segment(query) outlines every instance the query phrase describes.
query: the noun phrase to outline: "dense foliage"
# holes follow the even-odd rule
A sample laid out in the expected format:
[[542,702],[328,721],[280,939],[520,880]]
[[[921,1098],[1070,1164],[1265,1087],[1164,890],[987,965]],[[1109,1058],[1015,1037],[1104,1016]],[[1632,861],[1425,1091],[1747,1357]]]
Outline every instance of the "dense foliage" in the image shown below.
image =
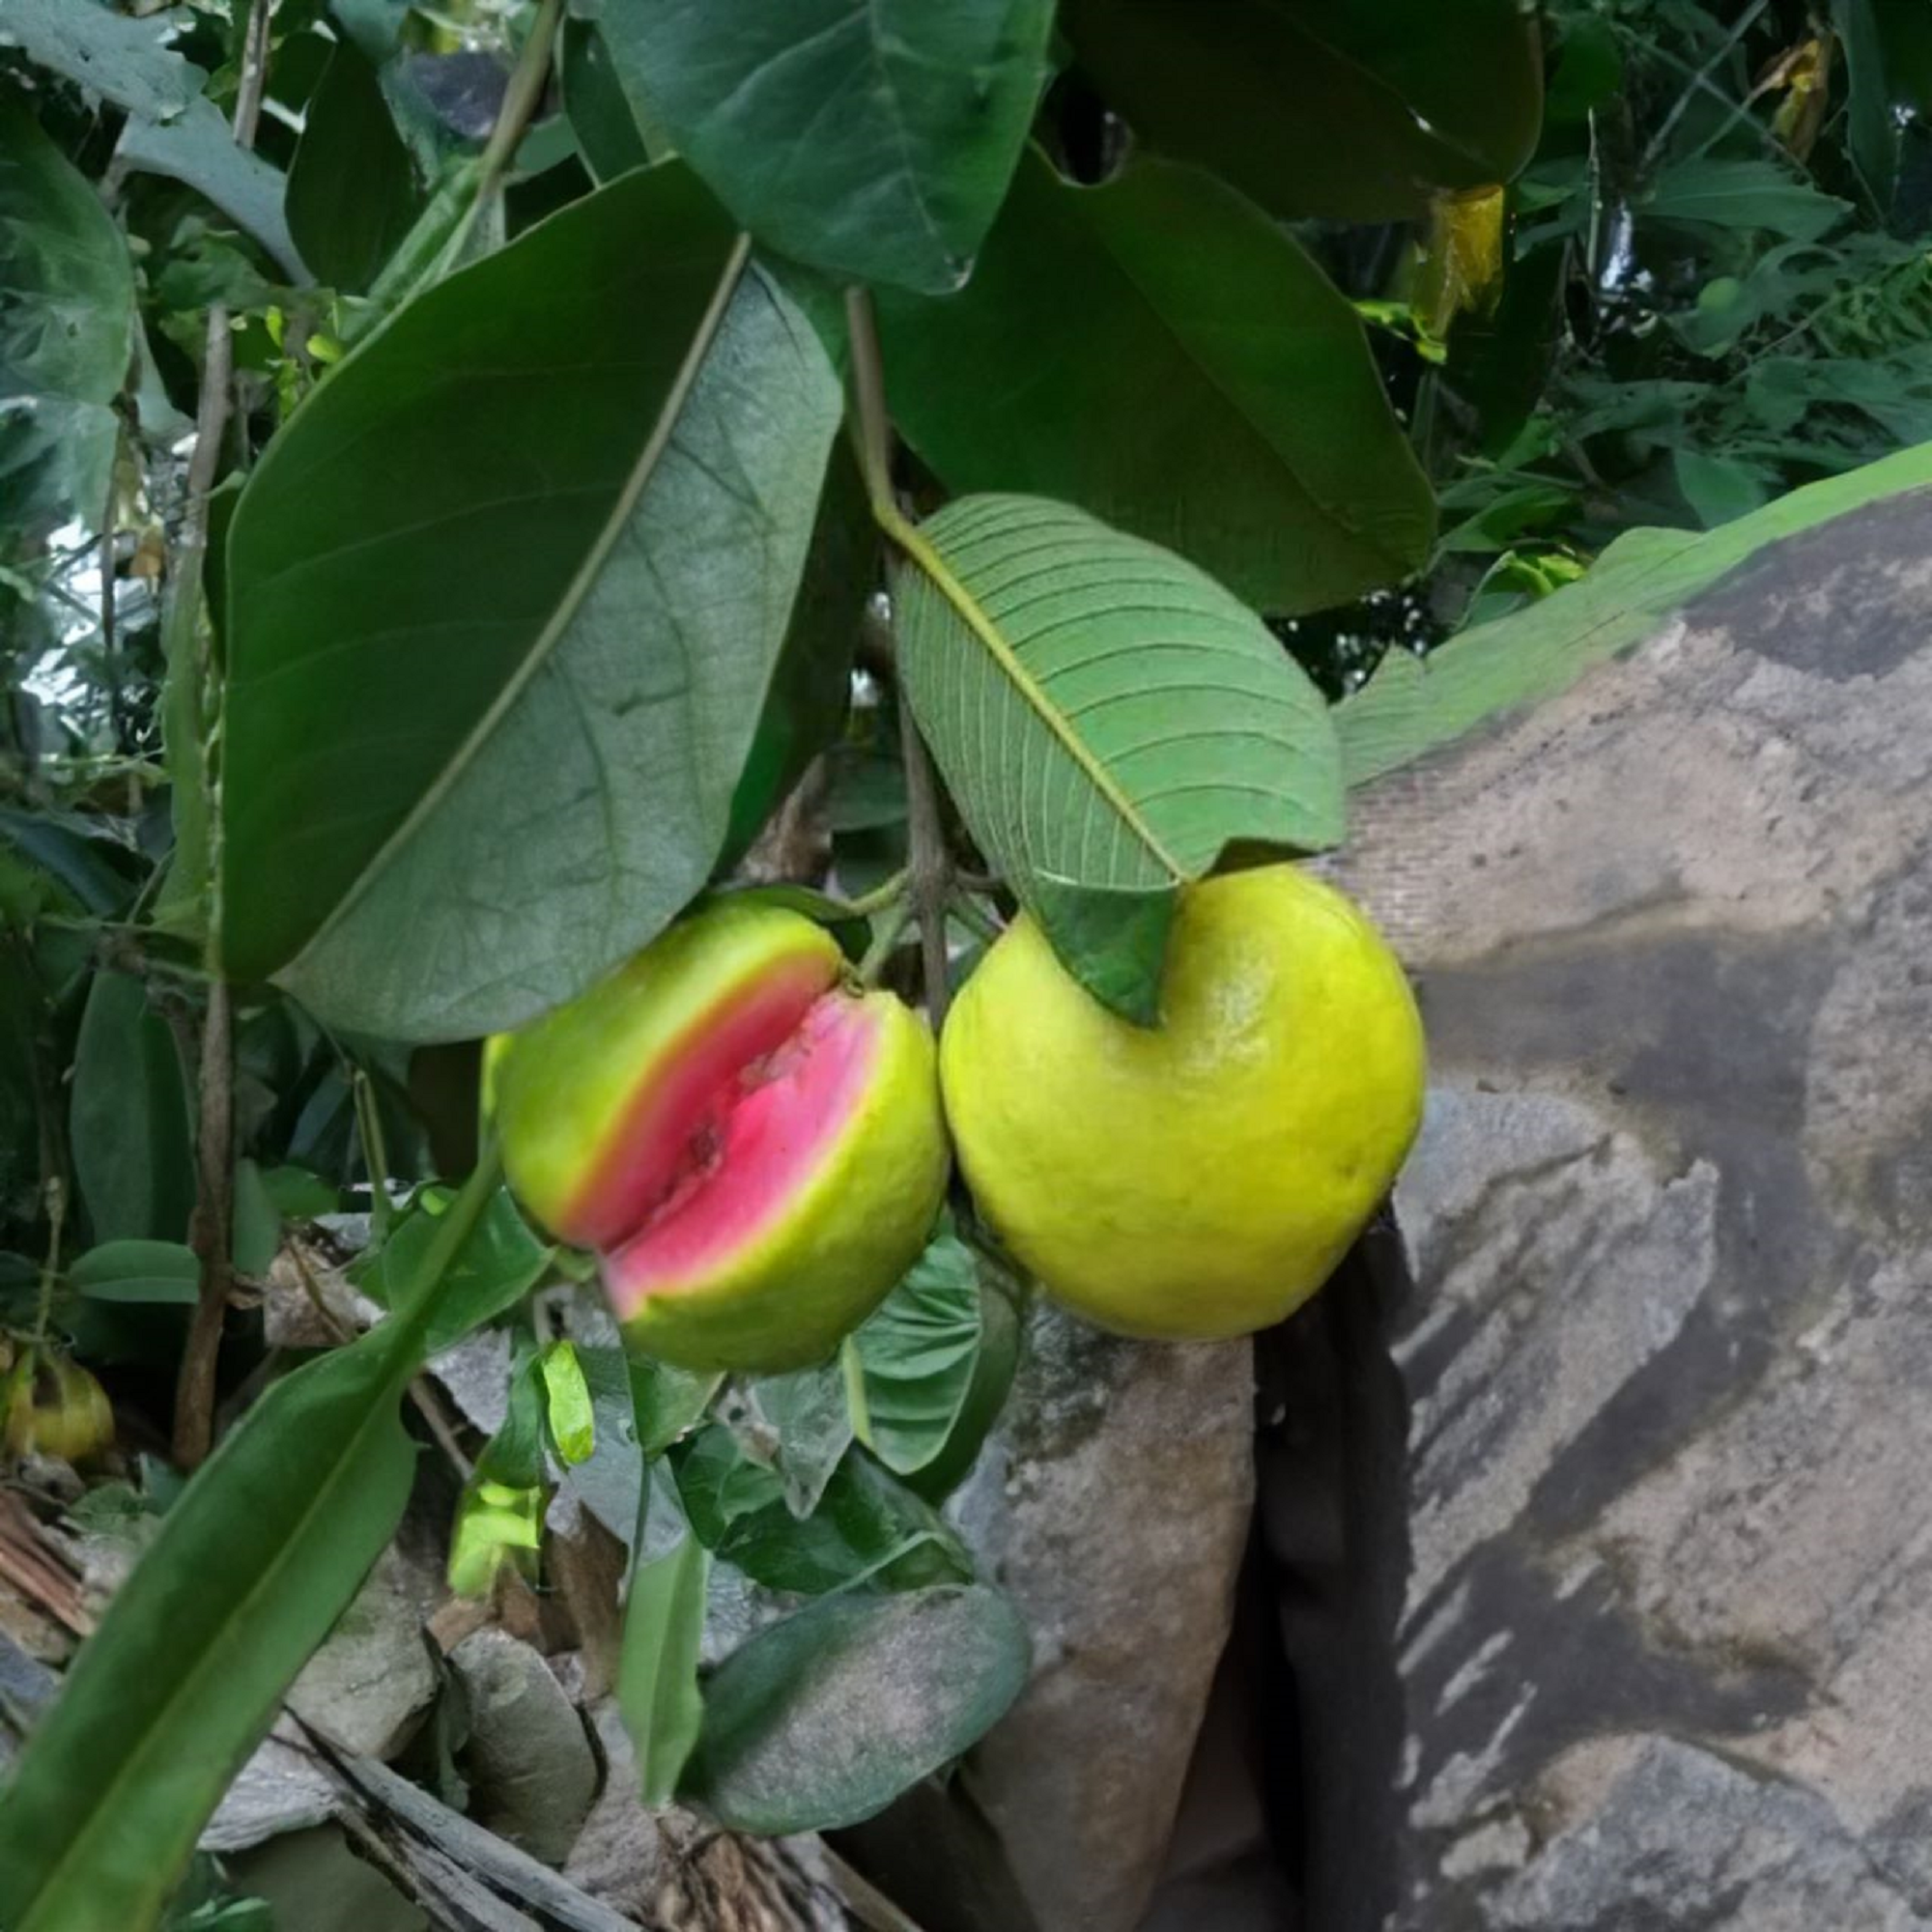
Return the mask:
[[[478,1041],[577,993],[709,889],[781,891],[930,1011],[1018,905],[1097,998],[1150,1020],[1176,892],[1232,857],[1323,850],[1343,837],[1345,788],[1536,679],[1553,641],[1611,639],[1781,526],[1779,498],[1932,436],[1932,14],[1886,0],[1552,0],[1541,20],[1503,0],[1004,0],[412,7],[395,0],[214,0],[141,15],[80,0],[0,1],[0,1397],[8,1455],[76,1461],[130,1513],[166,1519],[0,1804],[0,1918],[15,1930],[156,1923],[221,1791],[400,1519],[414,1477],[424,1363],[486,1325],[509,1335],[505,1422],[473,1451],[451,1534],[451,1585],[480,1594],[541,1573],[548,1499],[568,1489],[631,1550],[620,1690],[651,1803],[680,1794],[748,1831],[790,1831],[864,1817],[983,1732],[1025,1680],[1026,1634],[939,1506],[968,1472],[1012,1379],[1025,1295],[961,1200],[910,1277],[827,1369],[740,1385],[625,1361],[575,1258],[531,1233],[479,1149]],[[838,1780],[803,1775],[796,1742],[860,1719],[811,1690],[912,1654],[932,1659],[923,1719]],[[708,1676],[696,1651],[714,1564],[798,1604]],[[1445,640],[1443,679],[1418,700],[1408,657]]]

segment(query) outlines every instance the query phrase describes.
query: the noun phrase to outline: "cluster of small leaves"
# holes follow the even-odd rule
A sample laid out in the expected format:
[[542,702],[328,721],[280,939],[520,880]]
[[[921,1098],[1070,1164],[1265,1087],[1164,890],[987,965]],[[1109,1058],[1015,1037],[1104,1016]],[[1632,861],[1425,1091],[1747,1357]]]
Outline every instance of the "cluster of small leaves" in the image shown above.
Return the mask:
[[[459,1588],[541,1566],[551,1496],[563,1487],[632,1548],[619,1692],[651,1803],[680,1795],[753,1832],[850,1823],[970,1747],[1021,1689],[1027,1638],[945,1512],[1007,1398],[1022,1326],[1010,1283],[950,1231],[829,1366],[724,1387],[515,1313],[572,1276],[477,1158],[477,1039],[573,996],[705,892],[765,876],[900,985],[914,977],[899,873],[919,870],[906,749],[928,745],[945,781],[944,961],[958,975],[1018,902],[1098,997],[1149,1022],[1177,894],[1214,866],[1334,844],[1346,791],[1617,645],[1765,541],[1923,476],[1920,459],[1835,474],[1931,427],[1925,265],[1927,47],[1876,0],[1748,7],[1728,23],[1688,0],[1566,0],[1551,11],[1553,66],[1518,0],[636,0],[601,8],[309,0],[127,14],[91,0],[0,0],[0,1329],[96,1367],[120,1405],[155,1412],[208,1293],[304,1279],[314,1220],[367,1211],[356,1284],[384,1318],[270,1381],[181,1495],[44,1721],[0,1811],[0,1919],[28,1928],[156,1922],[222,1788],[401,1517],[414,1466],[403,1393],[431,1355],[486,1322],[511,1329],[506,1418],[466,1487],[450,1555]],[[1295,657],[1350,689],[1380,638],[1516,611],[1418,664],[1404,651],[1332,712]],[[830,854],[760,870],[804,772]],[[772,1618],[716,1668],[700,1663],[707,1612],[732,1591]],[[220,1361],[229,1393],[270,1367],[255,1315],[230,1313]],[[246,1922],[196,1889],[180,1923]]]
[[1553,66],[1538,152],[1509,190],[1507,272],[1487,306],[1458,323],[1417,406],[1422,450],[1439,488],[1444,522],[1432,592],[1438,621],[1452,628],[1515,610],[1569,581],[1617,534],[1640,525],[1714,529],[1809,481],[1841,473],[1932,434],[1932,15],[1872,0],[1717,10],[1687,0],[1564,0],[1548,11]]

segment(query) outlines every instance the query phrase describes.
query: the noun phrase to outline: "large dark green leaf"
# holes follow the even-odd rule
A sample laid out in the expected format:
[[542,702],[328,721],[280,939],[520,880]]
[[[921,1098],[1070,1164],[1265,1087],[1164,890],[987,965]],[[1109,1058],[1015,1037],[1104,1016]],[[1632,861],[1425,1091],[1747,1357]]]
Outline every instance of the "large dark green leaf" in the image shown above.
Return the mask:
[[70,1286],[94,1300],[193,1305],[198,1297],[200,1264],[191,1249],[178,1242],[139,1239],[107,1241],[76,1259],[68,1271]]
[[860,1437],[890,1467],[925,1495],[944,1494],[968,1471],[1004,1403],[1017,1365],[1020,1328],[1015,1305],[1003,1289],[982,1279],[982,1267],[972,1250],[952,1236],[941,1236],[851,1341],[861,1370],[856,1401]]
[[1799,241],[1813,241],[1834,227],[1850,211],[1850,205],[1823,193],[1771,160],[1701,157],[1681,162],[1665,170],[1638,204],[1639,213],[1653,219],[1769,233]]
[[1099,189],[1065,183],[1038,154],[1028,156],[968,288],[945,299],[882,294],[878,309],[894,412],[906,438],[954,493],[1006,488],[1065,497],[1119,526],[1182,552],[1257,608],[1294,613],[1343,602],[1416,570],[1428,556],[1435,499],[1389,406],[1354,311],[1292,237],[1239,196],[1197,170],[1157,162],[1139,164]]
[[1534,10],[1512,0],[1064,0],[1061,16],[1080,63],[1142,138],[1179,158],[1203,161],[1277,214],[1382,219],[1420,213],[1432,186],[1469,187],[1509,180],[1533,153],[1541,122],[1541,55]]
[[71,1672],[61,1696],[39,1729],[0,1814],[0,1919],[14,1932],[78,1932],[84,1927],[151,1925],[207,1817],[272,1715],[283,1690],[344,1607],[402,1516],[415,1459],[398,1415],[395,1353],[380,1332],[290,1377],[268,1392],[179,1502]]
[[[724,838],[735,788],[792,611],[841,395],[820,344],[689,173],[670,165],[616,181],[412,303],[336,373],[271,445],[244,494],[230,538],[223,965],[242,980],[276,976],[324,1017],[394,1037],[459,1037],[516,1025],[573,994],[652,936],[702,884]],[[405,712],[376,698],[399,688],[411,696]]]
[[637,1752],[640,1799],[649,1806],[669,1802],[699,1733],[703,1708],[697,1674],[709,1578],[710,1553],[684,1521],[677,1492],[665,1470],[653,1468],[646,1491],[627,1597],[617,1687],[619,1711]]
[[466,1241],[494,1183],[494,1170],[479,1172],[451,1208],[398,1317],[272,1386],[192,1481],[68,1673],[59,1698],[35,1731],[0,1806],[0,1922],[11,1932],[134,1932],[153,1923],[228,1783],[271,1719],[284,1690],[349,1602],[399,1521],[413,1477],[414,1450],[399,1420],[399,1394],[418,1366],[446,1262]]
[[169,1025],[150,1009],[143,981],[126,974],[101,971],[91,985],[76,1045],[70,1114],[70,1137],[76,1180],[97,1241],[185,1238],[194,1199],[194,1172],[188,1102],[179,1053]]
[[959,498],[923,526],[895,578],[903,681],[922,730],[977,841],[1041,923],[1064,961],[1099,999],[1144,1024],[1153,1020],[1166,927],[1179,885],[1208,872],[1230,845],[1313,851],[1337,842],[1343,822],[1339,755],[1322,697],[1251,611],[1187,561],[1062,504],[1011,495]]
[[729,1429],[714,1423],[669,1454],[686,1514],[696,1536],[721,1559],[770,1589],[813,1596],[869,1578],[896,1590],[971,1577],[971,1563],[958,1542],[923,1500],[862,1452],[849,1451],[833,1471],[812,1513],[800,1519],[787,1505],[784,1479],[777,1469],[748,1456]]
[[353,42],[336,45],[322,79],[306,106],[303,130],[287,177],[286,212],[289,228],[309,269],[333,288],[363,292],[409,230],[417,211],[418,198],[409,151],[397,131],[374,66]]
[[1425,659],[1390,651],[1362,691],[1336,709],[1335,720],[1350,785],[1365,783],[1426,755],[1495,717],[1560,692],[1590,667],[1642,640],[1719,579],[1772,543],[1877,499],[1932,486],[1932,444],[1922,444],[1845,474],[1804,487],[1706,533],[1640,527],[1618,538],[1582,579],[1520,611],[1455,637]]
[[92,527],[105,510],[119,429],[111,405],[128,378],[134,348],[134,282],[126,241],[89,184],[16,102],[0,95],[0,497],[6,503],[0,556],[30,530],[52,527],[77,511]]
[[644,164],[654,157],[639,121],[639,107],[616,69],[601,27],[594,19],[568,19],[563,24],[558,70],[564,107],[587,171],[601,184]]
[[707,1687],[703,1727],[683,1788],[730,1829],[764,1834],[836,1829],[874,1815],[910,1785],[963,1752],[1006,1712],[1025,1685],[1031,1660],[1025,1627],[1010,1601],[994,1588],[951,1585],[881,1598],[845,1595],[823,1600],[755,1636],[726,1660]]
[[784,254],[838,274],[938,292],[962,283],[1013,171],[1043,78],[1052,0],[632,0],[604,11],[599,22],[620,79],[748,229]]
[[834,443],[810,552],[788,629],[732,802],[720,868],[734,865],[816,756],[837,739],[849,706],[851,668],[865,600],[876,578],[876,538],[856,462],[842,440]]

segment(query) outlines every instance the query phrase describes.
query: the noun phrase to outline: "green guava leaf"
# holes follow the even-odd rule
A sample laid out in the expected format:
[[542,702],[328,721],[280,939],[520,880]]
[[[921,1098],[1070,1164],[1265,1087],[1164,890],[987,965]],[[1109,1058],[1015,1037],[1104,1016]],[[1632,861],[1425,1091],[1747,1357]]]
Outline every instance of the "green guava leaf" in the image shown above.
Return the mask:
[[119,429],[111,404],[128,380],[135,343],[134,279],[126,240],[92,187],[17,101],[0,97],[0,494],[7,505],[0,556],[21,536],[53,527],[77,512],[89,528],[98,527],[107,502]]
[[236,1161],[232,1192],[231,1257],[236,1273],[245,1278],[266,1275],[280,1246],[281,1216],[265,1184],[260,1168],[253,1159],[245,1156]]
[[669,1454],[691,1528],[717,1557],[767,1588],[816,1596],[867,1578],[895,1591],[971,1577],[971,1558],[926,1503],[861,1451],[849,1451],[834,1469],[812,1513],[801,1519],[788,1507],[785,1479],[772,1464],[753,1459],[729,1428],[714,1423]]
[[980,1260],[966,1244],[950,1235],[938,1237],[873,1316],[853,1334],[851,1345],[859,1375],[855,1406],[859,1437],[891,1469],[928,1498],[947,1493],[969,1470],[1005,1402],[1019,1359],[1020,1322],[1012,1299],[1003,1289],[984,1280]]
[[304,112],[302,132],[287,177],[286,218],[292,236],[309,269],[328,286],[349,293],[364,292],[412,225],[420,201],[410,154],[395,127],[376,68],[352,41],[337,43]]
[[923,526],[894,574],[902,685],[973,837],[1042,926],[1063,961],[1103,1003],[1141,1024],[1154,1019],[1167,922],[1179,885],[1207,873],[1231,844],[1288,852],[1322,850],[1342,836],[1341,762],[1327,708],[1319,692],[1254,614],[1193,564],[1064,504],[1012,495],[956,499]]
[[722,1373],[690,1371],[651,1358],[632,1358],[629,1368],[639,1447],[646,1459],[655,1459],[699,1424],[724,1379]]
[[[622,177],[412,302],[329,378],[271,444],[242,495],[229,541],[229,679],[225,716],[222,965],[236,979],[276,978],[327,1020],[398,1038],[462,1037],[515,1027],[577,993],[653,936],[702,886],[724,840],[736,785],[791,618],[842,398],[819,341],[688,171],[667,165]],[[407,731],[367,695],[401,678],[412,690]]]
[[745,1388],[747,1397],[776,1439],[770,1463],[779,1477],[784,1503],[794,1519],[808,1518],[817,1507],[854,1436],[841,1373],[836,1364],[755,1379]]
[[194,1170],[189,1104],[176,1041],[168,1024],[150,1008],[145,984],[129,975],[105,970],[96,976],[88,993],[75,1048],[69,1131],[75,1178],[96,1241],[178,1238],[185,1232],[194,1201]]
[[1419,215],[1433,187],[1468,188],[1510,180],[1534,152],[1542,123],[1542,55],[1535,11],[1506,0],[1229,0],[1208,8],[1193,0],[1063,0],[1060,16],[1077,62],[1148,147],[1181,159],[1201,161],[1275,215],[1378,220]]
[[[532,1233],[507,1188],[498,1186],[490,1197],[448,1268],[425,1343],[427,1353],[440,1352],[474,1328],[515,1307],[542,1278],[554,1252]],[[419,1189],[411,1208],[396,1221],[384,1244],[360,1257],[350,1271],[356,1286],[382,1306],[396,1311],[398,1294],[416,1279],[452,1199],[446,1187]]]
[[414,1475],[415,1450],[399,1418],[399,1395],[423,1359],[425,1338],[438,1321],[448,1256],[461,1250],[494,1186],[494,1166],[470,1177],[413,1279],[398,1285],[399,1314],[359,1339],[277,1381],[252,1406],[169,1509],[157,1535],[66,1674],[60,1696],[33,1731],[0,1805],[0,1920],[13,1932],[154,1925],[221,1796],[273,1718],[284,1691],[350,1601],[400,1520]]
[[989,1585],[952,1585],[882,1597],[843,1595],[823,1599],[754,1636],[725,1661],[707,1685],[702,1731],[683,1780],[682,1795],[700,1804],[728,1828],[763,1835],[836,1829],[874,1816],[909,1786],[943,1767],[984,1735],[1019,1695],[1031,1665],[1025,1625],[1009,1599]]
[[587,1462],[596,1448],[596,1430],[590,1390],[574,1343],[562,1338],[549,1345],[540,1355],[540,1366],[550,1435],[560,1461],[570,1468]]
[[632,0],[605,10],[598,21],[621,83],[747,229],[787,257],[846,277],[939,292],[961,285],[1009,183],[1045,78],[1052,0],[802,0],[778,8],[763,0]]
[[597,20],[573,18],[563,22],[558,71],[563,105],[586,169],[600,185],[668,154],[670,144],[660,135],[654,140],[643,125],[644,113],[634,91],[635,74],[619,71],[605,34]]
[[178,1242],[142,1239],[125,1239],[106,1242],[78,1257],[68,1269],[69,1285],[89,1298],[99,1300],[193,1305],[198,1297],[199,1263],[192,1250]]
[[654,1466],[635,1545],[636,1552],[627,1596],[617,1686],[619,1711],[637,1752],[640,1799],[649,1807],[669,1803],[697,1739],[704,1713],[697,1673],[708,1589],[710,1553],[684,1520],[676,1488],[663,1468]]
[[878,317],[896,422],[913,447],[954,494],[1000,488],[1065,498],[1120,527],[1180,552],[1259,610],[1298,613],[1346,602],[1422,567],[1434,533],[1435,497],[1394,415],[1354,309],[1289,233],[1221,183],[1190,167],[1140,161],[1098,188],[1065,182],[1037,152],[1028,156],[966,289],[941,299],[881,291]]

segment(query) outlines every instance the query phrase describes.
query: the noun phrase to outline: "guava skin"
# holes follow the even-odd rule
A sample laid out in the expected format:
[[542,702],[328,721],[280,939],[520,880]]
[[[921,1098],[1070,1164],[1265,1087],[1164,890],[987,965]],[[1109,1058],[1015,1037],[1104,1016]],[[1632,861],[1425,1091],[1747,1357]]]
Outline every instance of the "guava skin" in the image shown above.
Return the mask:
[[[694,1369],[773,1374],[822,1360],[887,1294],[922,1251],[943,1199],[951,1165],[930,1030],[891,994],[848,988],[837,942],[802,915],[766,905],[726,901],[690,916],[588,992],[495,1050],[493,1083],[505,1172],[524,1204],[556,1235],[597,1249],[612,1308],[632,1350]],[[740,1130],[770,1116],[762,1135]]]
[[1023,916],[995,944],[953,1002],[940,1048],[947,1118],[968,1184],[989,1223],[1048,1293],[1100,1325],[1131,1336],[1184,1341],[1240,1336],[1283,1320],[1321,1287],[1385,1195],[1419,1128],[1426,1072],[1422,1026],[1404,971],[1365,915],[1340,893],[1296,867],[1276,866],[1219,876],[1184,890],[1169,944],[1157,1028],[1138,1029],[1100,1007],[1060,965],[1038,926]]

